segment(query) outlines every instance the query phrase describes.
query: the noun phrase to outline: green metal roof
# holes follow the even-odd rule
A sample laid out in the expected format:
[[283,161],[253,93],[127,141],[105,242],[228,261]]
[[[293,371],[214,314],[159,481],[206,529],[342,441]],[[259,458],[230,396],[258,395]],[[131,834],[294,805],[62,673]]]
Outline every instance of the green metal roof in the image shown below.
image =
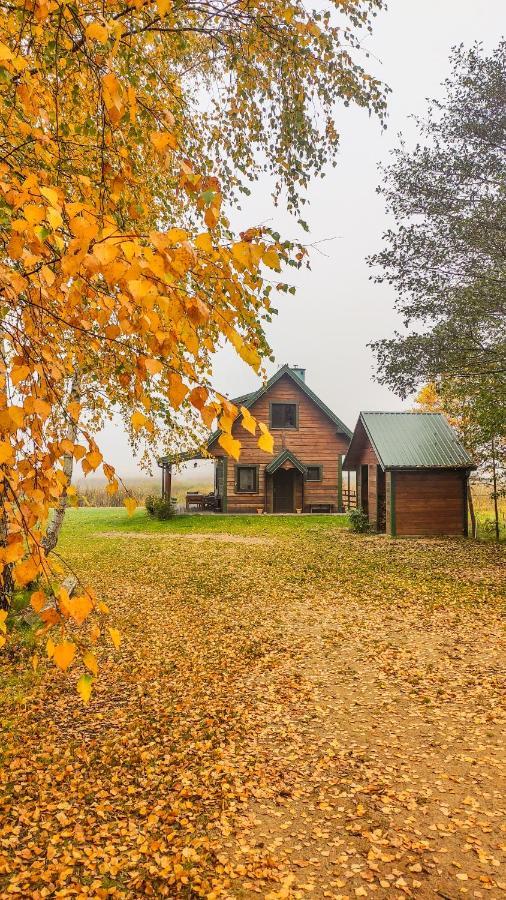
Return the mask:
[[395,412],[361,412],[360,419],[383,468],[474,468],[473,461],[450,426],[445,416],[439,413]]
[[[302,379],[288,364],[285,364],[263,385],[256,391],[230,401],[236,405],[242,405],[249,409],[262,396],[282,377],[286,375],[292,378],[297,385],[337,427],[338,432],[343,433],[351,439],[352,433],[350,429],[332,412],[308,386]],[[219,436],[221,430],[216,430],[210,436],[207,443],[208,448],[214,443]]]
[[286,461],[290,461],[295,468],[296,468],[305,476],[308,468],[298,459],[294,453],[287,449],[282,451],[266,466],[265,470],[267,474],[274,474]]

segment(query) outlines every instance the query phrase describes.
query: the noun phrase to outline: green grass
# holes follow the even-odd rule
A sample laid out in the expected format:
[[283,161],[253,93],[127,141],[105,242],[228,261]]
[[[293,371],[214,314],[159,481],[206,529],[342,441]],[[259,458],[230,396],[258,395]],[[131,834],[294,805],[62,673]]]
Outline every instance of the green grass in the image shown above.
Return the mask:
[[348,527],[348,517],[311,514],[286,516],[190,514],[178,515],[169,520],[161,521],[151,518],[144,509],[138,508],[131,518],[123,508],[81,508],[67,510],[64,529],[66,535],[73,536],[78,532],[83,535],[110,531],[166,533],[201,533],[268,534],[300,532],[312,532],[316,530],[339,530]]

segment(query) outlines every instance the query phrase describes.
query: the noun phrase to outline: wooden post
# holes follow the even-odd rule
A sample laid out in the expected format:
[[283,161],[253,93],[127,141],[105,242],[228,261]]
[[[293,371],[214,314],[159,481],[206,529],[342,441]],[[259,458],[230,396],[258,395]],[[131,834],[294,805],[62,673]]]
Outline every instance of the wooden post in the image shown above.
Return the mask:
[[[351,472],[348,468],[347,480],[348,498],[348,505],[347,503],[348,512],[351,507]],[[355,492],[357,492],[357,486],[355,486]]]
[[170,464],[164,464],[162,468],[162,499],[171,499],[171,482],[172,470]]
[[476,519],[471,488],[469,482],[469,472],[466,480],[467,484],[467,497],[469,506],[469,510],[471,521],[471,529],[472,537],[476,540],[477,532],[477,528]]
[[339,453],[337,461],[337,511],[340,513],[344,511],[343,503],[342,476],[342,455]]

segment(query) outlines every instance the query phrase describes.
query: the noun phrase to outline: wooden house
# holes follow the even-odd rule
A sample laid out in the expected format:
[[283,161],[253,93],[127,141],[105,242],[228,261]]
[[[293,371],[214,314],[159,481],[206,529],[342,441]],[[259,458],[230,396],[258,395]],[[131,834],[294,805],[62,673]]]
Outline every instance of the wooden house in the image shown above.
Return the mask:
[[215,457],[215,490],[224,512],[251,512],[261,509],[267,512],[292,513],[299,509],[305,512],[334,512],[342,510],[342,459],[350,443],[351,431],[313,392],[305,382],[305,369],[285,365],[255,392],[235,399],[234,404],[245,406],[255,418],[268,424],[274,440],[274,455],[270,457],[257,448],[257,439],[240,427],[240,416],[234,425],[233,434],[241,440],[242,448],[238,463],[228,458],[218,443],[219,431],[212,434],[208,444],[208,452]]
[[443,415],[436,413],[386,412],[362,412],[359,418],[343,466],[343,470],[356,471],[357,489],[357,504],[367,513],[372,528],[393,535],[468,535],[468,480],[470,471],[474,468],[473,462]]
[[[305,369],[285,365],[255,392],[232,399],[235,406],[245,406],[256,419],[267,423],[274,440],[274,453],[272,457],[258,448],[257,438],[241,427],[241,415],[235,422],[231,433],[241,441],[241,454],[238,462],[228,456],[218,442],[220,431],[212,433],[207,444],[207,454],[215,459],[215,487],[212,497],[190,498],[189,504],[231,513],[248,513],[260,511],[279,513],[310,512],[335,512],[343,510],[342,461],[350,443],[351,431],[316,395],[305,382]],[[160,460],[165,472],[171,467],[168,460]],[[164,481],[164,494],[171,495]]]

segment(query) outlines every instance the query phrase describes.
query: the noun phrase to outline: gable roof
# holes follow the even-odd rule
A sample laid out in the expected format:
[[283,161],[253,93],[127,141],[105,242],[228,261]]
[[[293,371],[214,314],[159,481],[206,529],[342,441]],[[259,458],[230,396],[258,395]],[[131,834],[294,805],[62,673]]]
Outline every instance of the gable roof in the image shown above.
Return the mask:
[[[336,415],[330,408],[326,406],[301,378],[288,364],[284,364],[269,380],[256,391],[239,397],[231,401],[236,405],[240,405],[244,406],[248,409],[259,399],[263,396],[285,375],[289,376],[308,398],[313,401],[324,414],[336,425],[337,431],[343,433],[351,439],[352,435],[351,431]],[[207,449],[216,441],[220,434],[219,428],[211,434],[207,443]]]
[[274,474],[286,461],[290,461],[295,468],[303,475],[306,475],[307,468],[297,457],[292,451],[286,449],[282,451],[266,466],[265,470],[267,474]]
[[474,468],[473,461],[459,440],[444,415],[439,413],[409,412],[361,412],[352,440],[343,464],[343,468],[351,468],[355,448],[354,439],[357,434],[357,427],[362,424],[379,461],[383,469],[418,468]]

